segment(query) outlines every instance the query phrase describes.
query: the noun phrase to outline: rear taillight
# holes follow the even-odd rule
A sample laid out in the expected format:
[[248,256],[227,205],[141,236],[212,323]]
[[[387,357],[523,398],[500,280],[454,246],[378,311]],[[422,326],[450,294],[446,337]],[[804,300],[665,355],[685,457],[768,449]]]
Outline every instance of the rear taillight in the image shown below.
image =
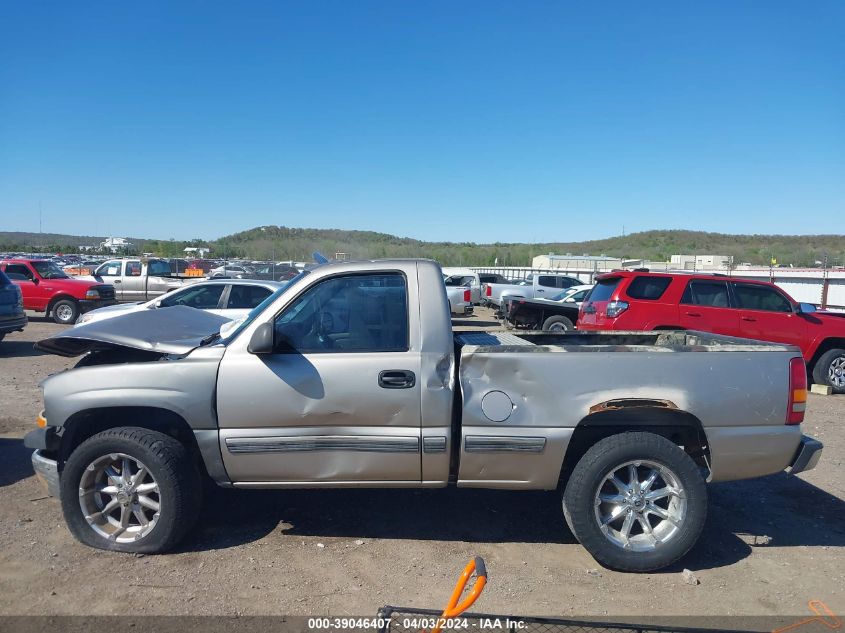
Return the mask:
[[612,301],[607,304],[606,311],[606,316],[609,318],[614,318],[618,316],[628,309],[629,305],[627,302],[618,300],[616,301]]
[[490,286],[488,285],[486,286],[485,287],[485,294],[487,297],[491,297],[492,295],[492,290]]
[[469,303],[471,302],[471,292],[468,288],[467,290],[464,290],[464,295],[463,293],[464,301],[464,302]]
[[803,359],[799,357],[790,359],[790,374],[789,395],[786,424],[791,425],[803,423],[805,413],[807,397],[807,376],[805,363]]

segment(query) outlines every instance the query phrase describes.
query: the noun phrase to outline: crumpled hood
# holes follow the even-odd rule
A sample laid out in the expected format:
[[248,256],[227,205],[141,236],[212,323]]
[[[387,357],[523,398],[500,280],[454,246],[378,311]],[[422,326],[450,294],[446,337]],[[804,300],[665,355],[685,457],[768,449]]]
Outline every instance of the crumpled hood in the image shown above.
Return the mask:
[[137,311],[111,318],[75,326],[36,343],[35,347],[42,351],[63,356],[77,356],[90,351],[111,350],[123,348],[165,354],[184,355],[197,347],[204,338],[219,331],[220,327],[231,319],[186,306],[176,306],[152,310]]

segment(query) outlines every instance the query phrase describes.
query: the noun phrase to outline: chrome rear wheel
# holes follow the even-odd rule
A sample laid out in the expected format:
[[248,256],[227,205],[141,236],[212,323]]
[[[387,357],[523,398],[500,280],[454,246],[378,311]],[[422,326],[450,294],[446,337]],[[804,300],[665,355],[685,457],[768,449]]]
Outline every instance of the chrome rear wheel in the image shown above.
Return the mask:
[[664,465],[653,461],[628,461],[612,468],[606,473],[596,491],[594,499],[595,519],[601,531],[610,542],[623,549],[640,552],[651,551],[675,538],[682,527],[687,514],[687,503],[684,489],[678,476]]

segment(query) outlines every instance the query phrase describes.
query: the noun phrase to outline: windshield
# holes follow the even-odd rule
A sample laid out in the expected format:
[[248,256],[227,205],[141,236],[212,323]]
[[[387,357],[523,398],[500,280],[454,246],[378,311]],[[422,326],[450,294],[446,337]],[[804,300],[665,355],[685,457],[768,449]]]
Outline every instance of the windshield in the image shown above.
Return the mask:
[[69,276],[62,271],[55,263],[46,261],[35,261],[30,263],[43,279],[69,279]]
[[290,287],[296,284],[311,272],[306,270],[299,274],[269,296],[254,308],[241,321],[236,321],[238,327],[232,327],[232,324],[224,324],[220,332],[221,340],[227,341],[231,340],[241,331],[246,327],[284,292]]

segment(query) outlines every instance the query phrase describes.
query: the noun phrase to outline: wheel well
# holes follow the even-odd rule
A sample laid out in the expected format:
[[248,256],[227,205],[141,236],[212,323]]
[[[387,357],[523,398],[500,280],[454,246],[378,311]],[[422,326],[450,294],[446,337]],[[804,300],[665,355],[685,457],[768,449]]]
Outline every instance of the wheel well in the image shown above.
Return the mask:
[[845,348],[845,338],[827,338],[820,343],[807,367],[811,374],[820,357],[825,353],[831,349],[838,348]]
[[184,418],[170,410],[153,407],[109,407],[111,408],[89,409],[73,414],[65,423],[59,450],[58,461],[61,468],[75,448],[89,438],[107,429],[121,427],[139,427],[160,432],[175,438],[185,445],[190,450],[202,472],[205,473],[204,464],[193,431]]
[[701,422],[693,415],[655,402],[654,406],[644,406],[641,400],[630,400],[631,406],[599,410],[583,418],[576,427],[570,440],[565,455],[561,472],[561,482],[565,483],[574,467],[587,451],[600,440],[613,435],[633,431],[641,431],[650,432],[664,437],[681,447],[701,467],[709,470],[710,454],[705,433]]
[[45,310],[45,313],[48,314],[52,311],[53,306],[59,301],[64,300],[70,300],[75,302],[79,302],[76,298],[70,295],[64,294],[60,294],[51,298]]

